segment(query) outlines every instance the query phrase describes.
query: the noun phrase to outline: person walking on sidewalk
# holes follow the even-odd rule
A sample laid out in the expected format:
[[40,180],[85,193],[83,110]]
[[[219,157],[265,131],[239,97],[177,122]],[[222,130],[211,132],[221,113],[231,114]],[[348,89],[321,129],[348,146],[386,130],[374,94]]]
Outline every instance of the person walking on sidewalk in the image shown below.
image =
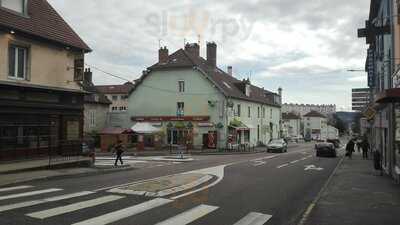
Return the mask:
[[360,152],[361,154],[362,145],[362,141],[360,140],[356,140],[356,142],[355,143],[359,154]]
[[116,145],[114,147],[116,155],[116,157],[114,165],[117,166],[118,160],[120,161],[121,165],[123,165],[122,157],[123,151],[124,153],[123,149],[123,145],[121,140],[118,140]]
[[370,147],[367,139],[365,137],[361,144],[362,149],[363,153],[363,157],[364,159],[368,159],[368,152],[370,149]]
[[350,139],[346,146],[346,156],[348,156],[350,160],[352,158],[352,154],[354,151],[355,144],[353,140],[354,139]]

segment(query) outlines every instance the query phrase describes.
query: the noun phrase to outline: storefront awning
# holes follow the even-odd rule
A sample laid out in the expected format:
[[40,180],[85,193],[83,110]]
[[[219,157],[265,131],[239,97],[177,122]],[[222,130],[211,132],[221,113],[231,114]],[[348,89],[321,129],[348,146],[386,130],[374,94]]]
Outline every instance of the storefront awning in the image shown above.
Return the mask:
[[151,123],[147,122],[138,122],[130,129],[137,133],[144,134],[149,134],[156,133],[160,131],[161,131],[161,129],[153,126]]
[[228,127],[230,127],[237,130],[249,130],[255,127],[251,126],[253,125],[248,125],[240,121],[236,121],[235,124],[232,124]]
[[392,89],[387,89],[378,94],[375,102],[378,103],[387,103],[400,102],[400,88],[390,88]]

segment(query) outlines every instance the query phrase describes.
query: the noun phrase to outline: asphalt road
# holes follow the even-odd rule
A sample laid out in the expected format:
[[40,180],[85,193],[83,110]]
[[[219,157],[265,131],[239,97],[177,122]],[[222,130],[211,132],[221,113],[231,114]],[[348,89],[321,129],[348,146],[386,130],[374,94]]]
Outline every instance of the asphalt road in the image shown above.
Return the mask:
[[[297,223],[304,211],[316,196],[338,163],[340,158],[316,158],[313,148],[313,144],[301,144],[288,149],[288,153],[266,153],[235,155],[223,155],[195,156],[195,161],[173,165],[158,166],[150,168],[99,175],[31,182],[10,186],[11,190],[0,186],[0,224],[15,225],[46,224],[52,225],[75,224],[81,225],[94,224],[111,224],[118,225],[133,224],[137,225],[156,224],[237,224],[293,225]],[[177,199],[173,199],[168,196],[161,198],[154,198],[124,194],[118,194],[107,192],[111,187],[122,184],[221,165],[225,165],[223,177],[216,185]]]

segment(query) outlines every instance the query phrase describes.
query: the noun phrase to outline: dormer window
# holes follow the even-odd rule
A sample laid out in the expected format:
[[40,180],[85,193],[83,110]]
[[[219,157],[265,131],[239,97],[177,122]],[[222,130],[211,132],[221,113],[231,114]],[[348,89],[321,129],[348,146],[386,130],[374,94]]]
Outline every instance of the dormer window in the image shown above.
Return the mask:
[[27,0],[0,0],[0,3],[1,7],[14,11],[21,14],[26,14],[26,4]]

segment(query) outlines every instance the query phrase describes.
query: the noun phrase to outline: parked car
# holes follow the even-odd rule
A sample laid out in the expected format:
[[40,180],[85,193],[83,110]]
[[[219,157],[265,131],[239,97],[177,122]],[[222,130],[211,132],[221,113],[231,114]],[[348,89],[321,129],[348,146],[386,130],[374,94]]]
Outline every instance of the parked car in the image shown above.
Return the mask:
[[267,146],[267,152],[279,152],[284,153],[282,152],[287,152],[287,144],[285,140],[283,139],[277,139],[270,141],[268,145]]
[[315,144],[316,155],[317,157],[326,156],[336,157],[337,156],[337,152],[335,147],[334,144],[324,141],[325,142],[320,142]]
[[329,139],[326,141],[333,144],[335,148],[339,148],[340,146],[340,140],[336,139]]

